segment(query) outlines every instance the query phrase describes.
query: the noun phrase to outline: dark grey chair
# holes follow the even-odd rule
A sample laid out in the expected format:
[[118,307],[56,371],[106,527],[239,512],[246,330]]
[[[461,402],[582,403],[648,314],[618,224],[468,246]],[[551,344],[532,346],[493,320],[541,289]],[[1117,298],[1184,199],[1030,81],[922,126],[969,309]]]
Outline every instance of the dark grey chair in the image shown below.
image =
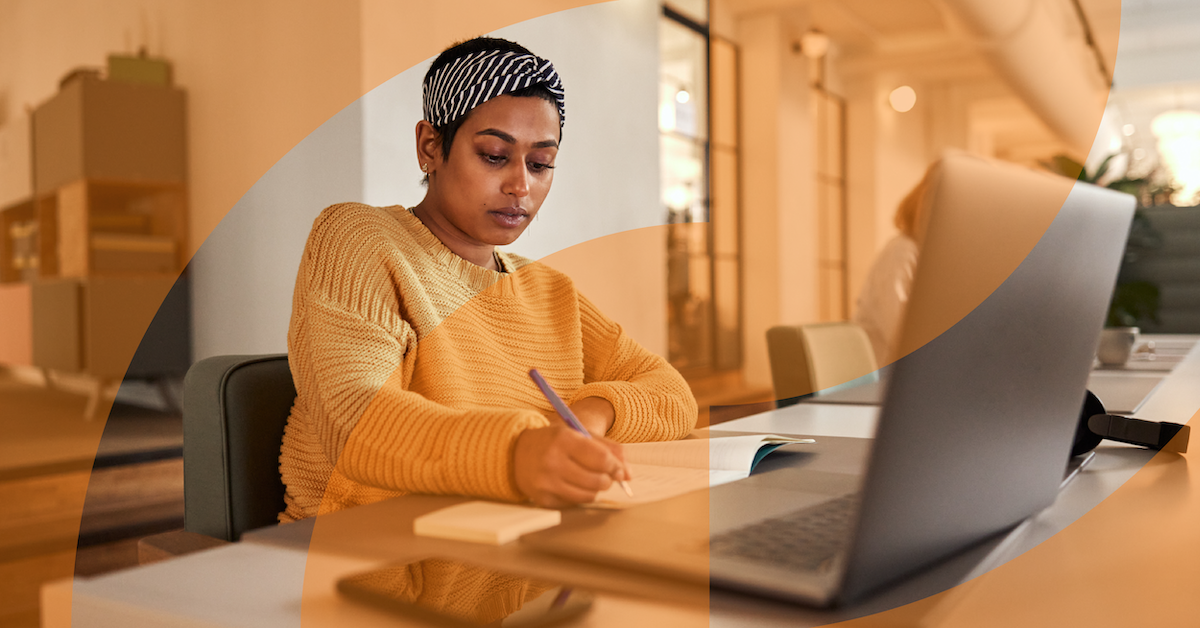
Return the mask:
[[284,488],[279,472],[279,459],[284,427],[296,395],[286,354],[248,356],[216,356],[199,361],[189,369],[184,382],[183,405],[185,530],[235,542],[246,531],[274,524],[284,507]]

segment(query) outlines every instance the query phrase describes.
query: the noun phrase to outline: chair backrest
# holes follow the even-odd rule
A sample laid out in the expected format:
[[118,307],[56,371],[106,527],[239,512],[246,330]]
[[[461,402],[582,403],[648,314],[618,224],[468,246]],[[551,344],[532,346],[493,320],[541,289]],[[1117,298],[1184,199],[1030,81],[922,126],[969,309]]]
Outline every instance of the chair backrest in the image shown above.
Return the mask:
[[868,336],[860,326],[851,322],[838,322],[803,325],[771,327],[767,333],[768,348],[775,395],[781,406],[794,402],[797,397],[828,389],[874,373],[878,367]]
[[286,354],[249,356],[217,356],[199,361],[190,368],[185,378],[183,400],[185,530],[236,542],[246,530],[274,524],[284,507],[284,488],[279,471],[279,459],[284,428],[296,395]]

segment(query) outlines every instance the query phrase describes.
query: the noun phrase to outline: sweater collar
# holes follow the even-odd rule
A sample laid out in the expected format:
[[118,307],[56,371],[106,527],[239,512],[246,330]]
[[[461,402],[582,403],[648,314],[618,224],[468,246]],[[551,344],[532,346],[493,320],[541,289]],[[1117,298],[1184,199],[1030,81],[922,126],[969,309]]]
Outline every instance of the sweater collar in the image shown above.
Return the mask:
[[447,247],[413,214],[406,208],[398,205],[389,208],[393,214],[418,245],[429,254],[432,259],[469,288],[478,293],[489,288],[512,272],[516,268],[513,260],[503,251],[496,249],[500,261],[510,273],[501,273],[475,264],[459,256]]

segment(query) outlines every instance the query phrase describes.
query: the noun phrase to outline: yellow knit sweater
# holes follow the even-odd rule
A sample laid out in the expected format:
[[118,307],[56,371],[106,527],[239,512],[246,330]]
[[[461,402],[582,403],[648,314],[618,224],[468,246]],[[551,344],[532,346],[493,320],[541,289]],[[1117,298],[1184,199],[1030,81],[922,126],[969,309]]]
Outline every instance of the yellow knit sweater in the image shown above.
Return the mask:
[[298,272],[288,339],[289,360],[298,395],[285,431],[279,468],[286,487],[286,509],[279,518],[288,521],[407,493],[459,494],[507,500],[521,499],[512,479],[512,448],[523,429],[548,425],[555,412],[526,374],[536,367],[568,403],[591,395],[609,400],[617,412],[609,437],[620,442],[678,439],[688,433],[697,419],[696,403],[682,377],[665,360],[641,347],[578,292],[568,277],[544,265],[511,254],[499,253],[508,273],[499,273],[475,265],[455,255],[404,208],[343,204],[326,208],[314,223]]

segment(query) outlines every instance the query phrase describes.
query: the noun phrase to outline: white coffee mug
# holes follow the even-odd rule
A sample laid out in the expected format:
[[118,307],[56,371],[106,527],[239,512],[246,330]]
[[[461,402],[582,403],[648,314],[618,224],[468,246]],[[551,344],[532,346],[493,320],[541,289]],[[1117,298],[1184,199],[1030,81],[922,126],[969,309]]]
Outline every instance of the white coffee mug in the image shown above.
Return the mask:
[[1140,329],[1136,327],[1114,327],[1105,329],[1101,332],[1097,356],[1102,365],[1115,366],[1124,365],[1130,357]]

